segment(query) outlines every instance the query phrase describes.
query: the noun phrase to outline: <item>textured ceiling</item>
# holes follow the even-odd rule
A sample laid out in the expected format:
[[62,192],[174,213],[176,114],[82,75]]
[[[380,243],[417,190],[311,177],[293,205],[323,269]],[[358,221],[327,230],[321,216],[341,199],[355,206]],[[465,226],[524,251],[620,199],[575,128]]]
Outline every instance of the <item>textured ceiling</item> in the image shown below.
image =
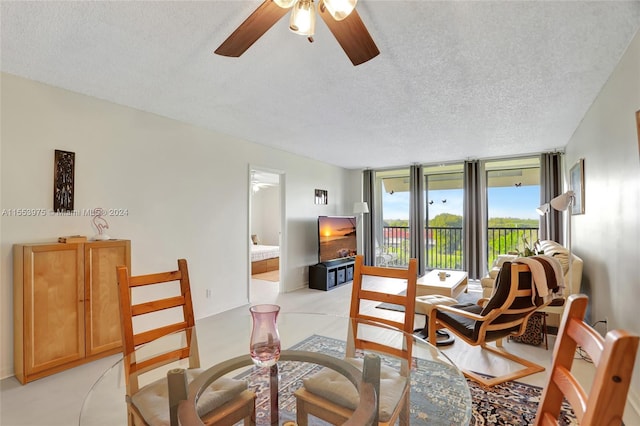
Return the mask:
[[14,2],[1,1],[1,67],[3,71],[139,109],[348,168],[382,167],[523,154],[563,148],[640,27],[640,1],[393,1],[361,0],[356,8],[381,51],[379,57],[354,68],[323,22],[318,18],[314,44],[288,30],[288,14],[239,58],[222,57],[212,53],[261,1]]

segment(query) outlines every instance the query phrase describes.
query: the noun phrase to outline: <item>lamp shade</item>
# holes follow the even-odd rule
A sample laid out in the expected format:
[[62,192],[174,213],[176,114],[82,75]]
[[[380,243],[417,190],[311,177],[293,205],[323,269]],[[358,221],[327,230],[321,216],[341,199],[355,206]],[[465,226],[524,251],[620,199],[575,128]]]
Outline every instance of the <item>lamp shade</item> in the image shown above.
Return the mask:
[[280,7],[286,9],[287,9],[293,6],[296,1],[297,0],[274,0],[274,3]]
[[290,25],[289,27],[291,31],[297,34],[307,36],[313,36],[315,29],[315,8],[312,0],[298,0],[293,7],[290,18]]
[[550,208],[550,207],[549,203],[545,203],[543,204],[537,208],[536,207],[536,212],[541,216],[542,216],[549,212]]
[[325,0],[324,4],[331,15],[334,19],[338,21],[342,20],[348,16],[352,12],[356,5],[357,0]]
[[369,213],[368,204],[365,202],[355,202],[353,206],[353,213],[356,214],[360,214]]
[[574,192],[570,190],[554,198],[550,202],[550,204],[555,210],[564,211],[573,203]]

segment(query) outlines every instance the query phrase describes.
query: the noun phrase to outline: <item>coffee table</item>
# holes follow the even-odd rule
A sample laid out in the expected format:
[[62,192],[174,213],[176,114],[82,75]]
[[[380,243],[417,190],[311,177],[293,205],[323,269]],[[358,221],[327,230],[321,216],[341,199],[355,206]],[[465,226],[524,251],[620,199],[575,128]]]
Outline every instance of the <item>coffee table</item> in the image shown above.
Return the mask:
[[[434,270],[417,279],[417,296],[421,296],[435,294],[456,298],[462,291],[467,291],[468,275],[466,271],[444,270]],[[444,281],[441,281],[438,274],[440,272],[446,272],[447,275]]]

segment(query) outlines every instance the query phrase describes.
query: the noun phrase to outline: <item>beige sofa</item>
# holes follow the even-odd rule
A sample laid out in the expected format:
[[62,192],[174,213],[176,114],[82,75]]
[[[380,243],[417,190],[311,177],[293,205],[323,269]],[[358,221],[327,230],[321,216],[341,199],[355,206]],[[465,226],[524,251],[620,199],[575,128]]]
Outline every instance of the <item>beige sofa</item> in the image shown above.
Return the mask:
[[[548,240],[542,240],[540,243],[540,248],[545,255],[551,256],[559,260],[564,272],[565,286],[565,298],[572,294],[579,293],[581,284],[583,265],[582,259],[572,253],[571,283],[569,280],[569,250],[556,242]],[[518,257],[518,255],[500,255],[494,262],[488,276],[481,279],[481,283],[483,294],[483,298],[489,298],[493,291],[496,276],[502,265],[506,261],[511,261]],[[554,313],[561,314],[564,308],[563,306],[548,306],[542,310],[548,313]]]

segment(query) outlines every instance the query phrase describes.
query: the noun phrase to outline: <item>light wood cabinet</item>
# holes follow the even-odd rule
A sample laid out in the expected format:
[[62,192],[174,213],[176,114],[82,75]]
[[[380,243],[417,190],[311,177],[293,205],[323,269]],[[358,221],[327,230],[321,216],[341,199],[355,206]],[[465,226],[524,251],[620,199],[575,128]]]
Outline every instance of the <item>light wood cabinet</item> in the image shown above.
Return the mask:
[[21,384],[121,351],[121,331],[116,272],[116,266],[125,265],[130,268],[130,240],[110,240],[106,241],[90,241],[82,243],[20,244],[14,245],[14,368],[16,376]]

